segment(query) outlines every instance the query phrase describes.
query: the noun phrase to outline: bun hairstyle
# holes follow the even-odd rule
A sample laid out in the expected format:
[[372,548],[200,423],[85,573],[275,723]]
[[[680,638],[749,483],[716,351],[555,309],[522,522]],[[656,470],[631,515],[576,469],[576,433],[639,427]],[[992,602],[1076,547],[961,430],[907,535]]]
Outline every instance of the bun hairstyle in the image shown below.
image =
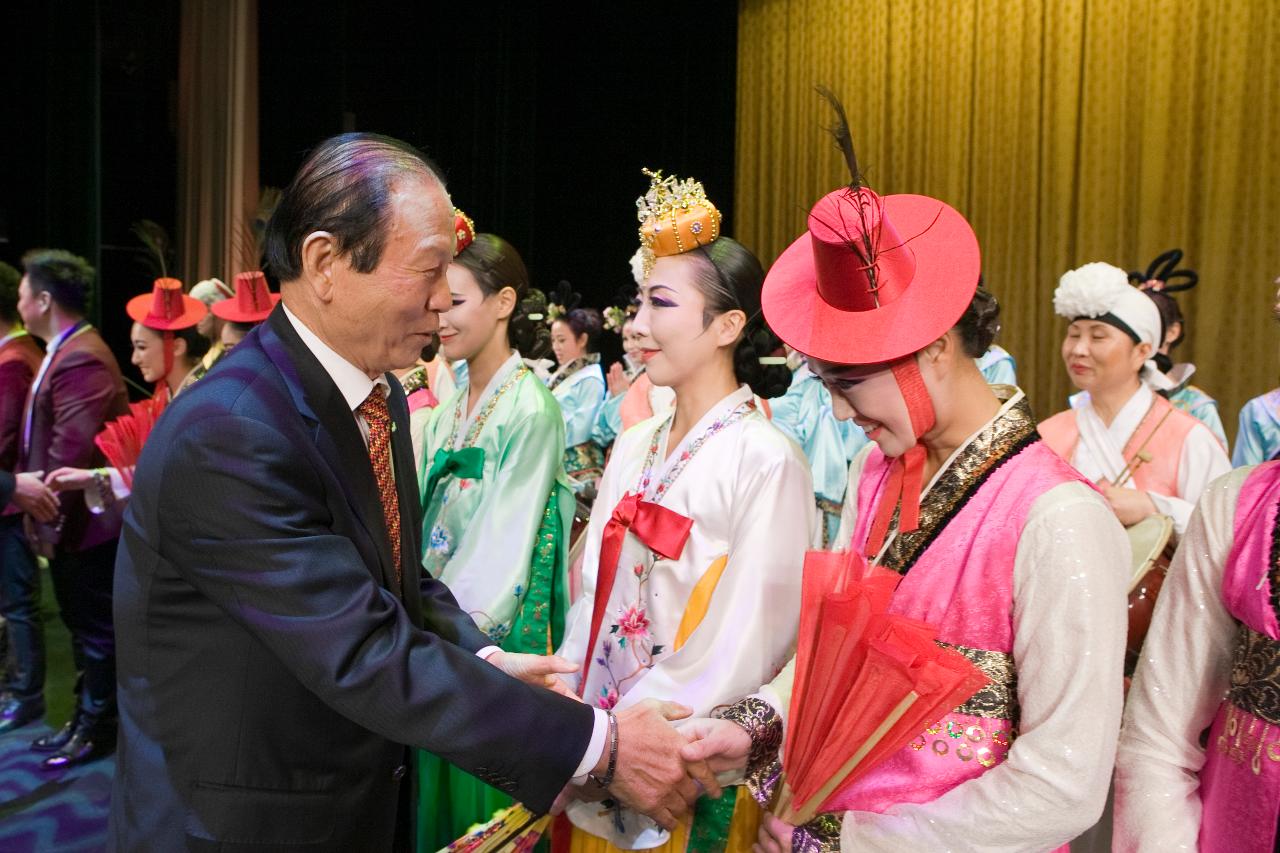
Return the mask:
[[709,325],[715,316],[736,309],[744,312],[748,320],[733,353],[735,377],[741,383],[748,385],[756,396],[767,399],[781,397],[791,385],[792,373],[785,363],[763,364],[760,359],[773,356],[781,350],[782,343],[764,321],[761,309],[760,296],[765,274],[760,262],[746,247],[729,237],[721,236],[713,242],[684,253],[697,260],[700,273],[696,280],[705,300],[704,325]]
[[598,340],[604,325],[603,317],[600,311],[594,308],[574,308],[565,315],[557,319],[568,324],[575,338],[587,335],[586,352],[591,353],[596,352]]
[[527,269],[517,251],[508,242],[494,234],[481,233],[454,258],[454,262],[472,272],[485,298],[498,294],[505,286],[515,290],[517,304],[509,318],[507,331],[509,343],[525,357],[535,359],[544,357],[550,348],[550,334],[542,320],[546,312],[546,297],[538,290],[531,287]]
[[979,358],[990,348],[1000,330],[1000,305],[992,293],[986,289],[980,277],[978,287],[969,305],[955,327],[960,336],[965,353],[972,358]]

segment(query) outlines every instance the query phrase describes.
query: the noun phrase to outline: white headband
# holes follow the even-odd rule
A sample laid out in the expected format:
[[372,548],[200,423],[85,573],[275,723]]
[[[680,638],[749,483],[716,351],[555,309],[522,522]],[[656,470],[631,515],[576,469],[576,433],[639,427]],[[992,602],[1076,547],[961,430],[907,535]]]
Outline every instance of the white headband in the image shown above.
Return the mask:
[[[1096,319],[1107,322],[1151,345],[1153,354],[1161,344],[1162,324],[1158,308],[1146,294],[1129,284],[1126,272],[1112,265],[1102,262],[1092,262],[1063,274],[1054,293],[1054,312],[1070,321],[1082,318]],[[1158,368],[1153,360],[1148,359],[1142,372],[1142,380],[1156,390],[1170,390],[1175,386]]]

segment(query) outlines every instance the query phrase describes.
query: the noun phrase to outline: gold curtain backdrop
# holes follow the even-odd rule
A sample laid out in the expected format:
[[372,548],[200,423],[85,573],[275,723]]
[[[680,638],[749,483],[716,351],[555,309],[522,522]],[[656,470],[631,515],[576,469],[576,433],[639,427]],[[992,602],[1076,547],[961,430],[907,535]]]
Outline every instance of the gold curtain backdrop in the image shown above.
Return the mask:
[[1001,343],[1017,357],[1019,378],[1040,418],[1062,409],[1072,389],[1059,354],[1066,323],[1053,315],[1051,293],[1064,270],[1098,259],[1129,269],[1143,269],[1160,251],[1179,246],[1201,279],[1197,290],[1179,295],[1190,333],[1174,359],[1198,364],[1194,382],[1217,398],[1228,435],[1234,437],[1239,409],[1246,400],[1278,384],[1280,331],[1270,317],[1273,280],[1280,272],[1280,63],[1280,3],[1231,0],[741,0],[739,15],[736,198],[732,233],[768,262],[804,230],[807,210],[818,197],[848,181],[848,171],[825,131],[830,111],[812,88],[820,82],[838,93],[847,108],[861,167],[880,193],[921,193],[944,199],[967,216],[981,241],[985,281],[1004,306]]

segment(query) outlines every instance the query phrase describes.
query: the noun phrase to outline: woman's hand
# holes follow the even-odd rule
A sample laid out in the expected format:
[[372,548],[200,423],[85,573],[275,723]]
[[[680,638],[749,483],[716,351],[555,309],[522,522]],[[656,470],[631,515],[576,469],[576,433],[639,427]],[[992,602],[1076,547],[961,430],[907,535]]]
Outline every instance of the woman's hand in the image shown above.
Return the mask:
[[1098,485],[1123,526],[1129,527],[1158,512],[1149,494],[1145,491],[1114,486],[1104,481]]
[[611,398],[624,393],[629,389],[631,382],[626,376],[622,363],[616,361],[610,368],[607,377],[608,392]]
[[758,836],[757,842],[753,847],[753,853],[789,853],[792,849],[792,837],[796,828],[776,817],[771,813],[766,813],[763,817]]
[[697,718],[680,725],[677,729],[690,741],[682,750],[682,757],[689,762],[706,761],[712,772],[718,775],[725,772],[745,770],[752,745],[751,737],[744,728],[729,720],[708,718]]
[[508,675],[531,685],[546,688],[576,701],[580,701],[576,695],[558,675],[577,672],[579,666],[557,655],[541,655],[514,653],[498,651],[486,657],[487,661]]
[[45,477],[45,485],[54,492],[71,491],[83,491],[94,484],[94,474],[91,470],[63,467],[53,471]]

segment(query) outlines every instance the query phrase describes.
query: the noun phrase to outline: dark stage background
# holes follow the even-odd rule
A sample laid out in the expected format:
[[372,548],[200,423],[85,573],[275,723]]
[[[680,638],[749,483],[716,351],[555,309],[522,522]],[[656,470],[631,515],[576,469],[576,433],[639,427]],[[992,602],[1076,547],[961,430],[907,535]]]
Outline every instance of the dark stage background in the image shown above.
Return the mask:
[[[416,143],[444,168],[455,203],[472,215],[480,230],[500,233],[520,249],[536,285],[550,290],[563,277],[598,308],[611,303],[630,280],[628,260],[637,245],[634,199],[647,188],[643,166],[698,177],[726,216],[726,232],[732,234],[737,7],[735,3],[411,3],[259,2],[260,178],[263,186],[284,186],[309,146],[343,130],[377,131]],[[127,368],[129,330],[123,302],[148,288],[151,274],[129,225],[147,217],[176,234],[177,182],[176,126],[180,2],[21,1],[0,12],[12,51],[0,80],[7,112],[0,147],[0,258],[16,265],[23,251],[34,246],[58,246],[86,254],[101,272],[100,325]]]

